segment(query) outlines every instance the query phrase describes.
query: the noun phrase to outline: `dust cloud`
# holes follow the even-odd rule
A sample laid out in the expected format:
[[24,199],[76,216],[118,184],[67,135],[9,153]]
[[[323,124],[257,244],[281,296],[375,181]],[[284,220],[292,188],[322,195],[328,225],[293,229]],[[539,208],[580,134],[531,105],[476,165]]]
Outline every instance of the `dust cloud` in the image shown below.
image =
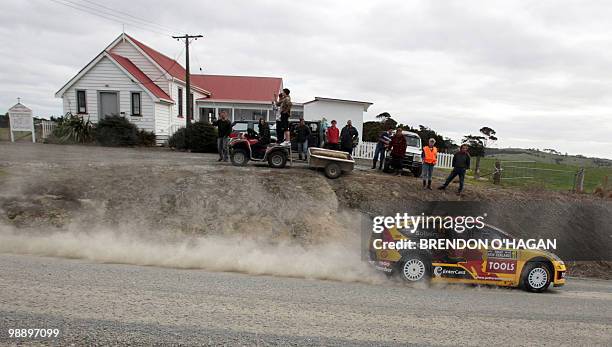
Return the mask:
[[139,232],[101,228],[85,231],[76,229],[44,233],[36,232],[26,233],[22,230],[0,225],[0,253],[21,254],[79,259],[103,263],[115,263],[188,269],[200,269],[215,271],[235,272],[258,275],[267,275],[358,282],[378,283],[383,279],[360,257],[360,237],[344,242],[336,240],[325,243],[303,245],[289,241],[271,242],[267,238],[255,237],[240,237],[236,235],[216,236],[196,236],[168,237],[160,233],[145,235]]

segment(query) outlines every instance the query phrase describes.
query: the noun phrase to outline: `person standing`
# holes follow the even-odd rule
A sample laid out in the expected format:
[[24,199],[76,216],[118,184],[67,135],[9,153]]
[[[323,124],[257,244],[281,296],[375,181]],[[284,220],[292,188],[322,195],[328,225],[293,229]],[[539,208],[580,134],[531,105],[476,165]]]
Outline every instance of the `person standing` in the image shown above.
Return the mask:
[[290,136],[289,121],[292,104],[290,96],[290,90],[285,87],[279,97],[276,101],[276,105],[280,107],[280,124],[279,122],[280,129],[276,129],[278,133],[283,133],[284,141],[280,144],[285,146],[291,144],[290,140]]
[[337,127],[336,124],[337,124],[336,120],[332,120],[331,122],[331,126],[330,127],[326,129],[326,142],[325,147],[328,149],[337,150],[341,149],[339,147],[340,131]]
[[463,144],[458,152],[453,155],[452,163],[453,169],[447,178],[444,184],[437,189],[444,190],[449,185],[456,176],[459,176],[459,189],[457,192],[458,195],[461,194],[464,188],[464,183],[466,171],[470,168],[470,156],[468,152],[468,144]]
[[304,160],[307,160],[307,156],[309,140],[311,133],[310,127],[306,125],[304,119],[300,118],[299,124],[295,127],[295,133],[297,144],[297,148],[299,160],[302,160],[302,151],[304,154]]
[[352,126],[352,121],[348,119],[346,126],[342,130],[340,136],[340,140],[341,150],[346,152],[352,155],[353,149],[358,142],[358,132],[356,128]]
[[431,190],[432,179],[434,167],[437,163],[437,156],[438,152],[435,146],[435,139],[431,138],[428,141],[428,146],[424,147],[422,152],[423,166],[422,175],[423,185],[423,189],[427,189]]
[[228,161],[228,148],[229,136],[232,131],[232,125],[231,121],[227,118],[227,112],[222,110],[220,113],[220,119],[213,121],[213,125],[218,127],[217,128],[218,135],[217,140],[217,148],[219,153],[219,157],[218,161]]
[[389,146],[391,157],[391,164],[395,170],[397,176],[401,176],[403,171],[402,162],[404,158],[407,146],[407,142],[406,139],[402,133],[402,128],[398,127],[395,134],[392,138]]
[[381,132],[376,145],[375,150],[372,169],[376,169],[376,165],[378,160],[380,160],[379,168],[377,169],[381,170],[384,164],[386,148],[388,147],[391,141],[392,131],[391,126],[385,131]]

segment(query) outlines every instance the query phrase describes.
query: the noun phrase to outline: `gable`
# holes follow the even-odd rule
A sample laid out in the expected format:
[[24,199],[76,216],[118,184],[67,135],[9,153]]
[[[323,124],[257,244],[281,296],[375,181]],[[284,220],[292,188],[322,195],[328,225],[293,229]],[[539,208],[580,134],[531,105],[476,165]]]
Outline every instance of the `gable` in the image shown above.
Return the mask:
[[153,64],[152,62],[129,42],[126,40],[120,40],[117,44],[110,49],[110,52],[126,58],[130,60],[135,65],[166,93],[169,94],[169,85],[166,72]]

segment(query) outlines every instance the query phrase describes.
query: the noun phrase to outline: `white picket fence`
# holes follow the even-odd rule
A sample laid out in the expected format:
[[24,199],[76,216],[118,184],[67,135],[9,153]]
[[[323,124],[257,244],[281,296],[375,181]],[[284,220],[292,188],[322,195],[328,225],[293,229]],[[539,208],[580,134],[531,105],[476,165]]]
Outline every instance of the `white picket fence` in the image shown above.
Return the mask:
[[[373,159],[376,145],[376,142],[361,142],[358,146],[354,148],[353,155],[354,158],[363,159]],[[452,168],[452,160],[453,154],[445,153],[438,153],[436,167],[445,168]]]
[[57,125],[55,122],[47,120],[42,120],[41,124],[42,132],[42,139],[45,139],[49,137],[49,136],[53,131],[53,130]]

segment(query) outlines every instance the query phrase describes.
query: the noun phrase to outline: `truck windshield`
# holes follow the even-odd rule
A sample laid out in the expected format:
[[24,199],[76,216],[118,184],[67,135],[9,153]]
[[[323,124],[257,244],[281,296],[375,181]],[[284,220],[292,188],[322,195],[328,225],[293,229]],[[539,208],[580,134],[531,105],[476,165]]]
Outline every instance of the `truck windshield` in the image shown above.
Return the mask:
[[409,147],[415,147],[420,148],[421,146],[421,141],[419,137],[411,135],[405,135],[406,140],[408,148]]

